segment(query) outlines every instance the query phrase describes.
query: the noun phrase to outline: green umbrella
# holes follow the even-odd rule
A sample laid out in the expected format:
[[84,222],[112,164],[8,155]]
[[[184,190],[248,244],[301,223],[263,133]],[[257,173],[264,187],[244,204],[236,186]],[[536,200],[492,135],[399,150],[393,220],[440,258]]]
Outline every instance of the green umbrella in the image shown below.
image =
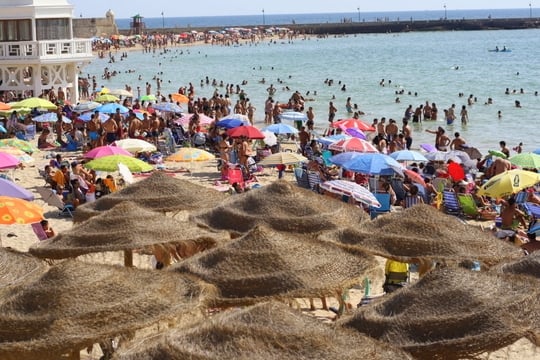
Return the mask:
[[18,102],[14,104],[10,104],[12,108],[38,108],[50,110],[54,110],[57,109],[57,106],[51,102],[47,100],[42,98],[32,97],[33,98],[28,98]]
[[143,101],[156,101],[157,99],[155,95],[151,94],[152,95],[144,95],[140,97],[140,100]]
[[489,150],[488,153],[493,156],[498,157],[505,159],[507,158],[507,155],[500,151],[496,150]]
[[29,142],[15,138],[10,138],[6,139],[0,140],[0,152],[2,147],[14,147],[25,152],[26,153],[31,154],[35,152],[39,152],[39,149]]
[[126,166],[132,172],[146,172],[154,170],[153,166],[141,160],[131,157],[123,155],[110,155],[95,159],[89,162],[85,165],[87,168],[99,171],[113,172],[118,171],[118,164],[122,164]]
[[530,153],[524,153],[513,156],[508,160],[514,165],[518,166],[522,168],[533,169],[539,169],[540,167],[540,155],[533,153],[528,152]]

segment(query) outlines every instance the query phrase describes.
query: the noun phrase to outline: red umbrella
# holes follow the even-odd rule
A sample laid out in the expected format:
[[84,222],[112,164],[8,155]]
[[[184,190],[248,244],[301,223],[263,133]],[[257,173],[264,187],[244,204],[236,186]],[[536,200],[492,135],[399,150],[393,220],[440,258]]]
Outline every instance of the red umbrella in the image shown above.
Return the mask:
[[329,145],[329,149],[332,150],[344,152],[350,152],[373,153],[378,153],[379,151],[370,142],[357,138],[351,138],[343,139]]
[[464,180],[465,178],[465,174],[463,169],[459,164],[455,162],[450,162],[447,166],[449,176],[451,177],[453,181],[457,181]]
[[407,177],[411,179],[412,182],[419,184],[425,187],[426,187],[426,184],[424,180],[420,174],[412,170],[404,168],[403,171],[403,172]]
[[266,137],[265,136],[259,129],[255,127],[250,125],[245,125],[247,126],[241,126],[234,128],[228,130],[227,133],[230,137],[235,138],[242,137],[246,137],[250,139],[263,139]]
[[362,120],[353,118],[348,118],[350,119],[343,119],[332,123],[331,126],[335,128],[342,128],[340,127],[349,128],[354,128],[363,131],[374,131],[376,130],[372,126],[365,123]]

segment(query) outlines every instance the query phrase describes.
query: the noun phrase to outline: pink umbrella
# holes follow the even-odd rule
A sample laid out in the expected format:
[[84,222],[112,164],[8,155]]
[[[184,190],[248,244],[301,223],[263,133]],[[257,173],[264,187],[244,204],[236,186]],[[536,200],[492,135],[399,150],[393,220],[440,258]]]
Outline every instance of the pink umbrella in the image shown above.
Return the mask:
[[133,156],[131,153],[124,149],[120,147],[114,146],[101,146],[95,148],[84,154],[84,157],[90,159],[95,159],[111,155],[124,155],[132,157]]
[[370,142],[357,138],[351,138],[343,139],[329,145],[329,149],[331,150],[343,152],[350,152],[373,153],[378,153],[379,151]]
[[347,119],[343,119],[332,123],[331,126],[337,128],[341,128],[342,126],[346,128],[354,128],[363,131],[374,131],[376,130],[372,126],[365,123],[359,119],[351,118]]
[[424,180],[420,174],[414,171],[409,169],[403,168],[403,173],[408,176],[411,180],[411,181],[419,184],[425,187],[426,187],[426,184]]
[[[190,113],[188,114],[184,114],[179,118],[174,121],[177,125],[188,126],[190,121],[194,114]],[[204,114],[200,113],[199,114],[199,121],[200,125],[209,125],[216,120]]]
[[20,163],[20,160],[16,157],[10,154],[0,152],[0,169],[4,169],[13,168],[17,167]]

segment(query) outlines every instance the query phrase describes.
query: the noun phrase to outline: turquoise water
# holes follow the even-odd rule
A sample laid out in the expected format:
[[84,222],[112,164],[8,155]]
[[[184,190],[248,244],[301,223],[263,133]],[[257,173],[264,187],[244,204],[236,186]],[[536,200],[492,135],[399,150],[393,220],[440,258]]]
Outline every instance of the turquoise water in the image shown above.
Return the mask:
[[[197,97],[210,97],[215,89],[209,86],[200,87],[200,81],[206,76],[228,83],[239,84],[245,79],[248,83],[243,88],[256,108],[256,122],[261,123],[264,118],[264,102],[267,97],[266,89],[271,83],[279,89],[273,98],[285,103],[296,89],[305,94],[310,90],[306,106],[314,106],[317,127],[326,127],[328,102],[333,100],[338,109],[337,118],[351,117],[344,109],[347,96],[366,113],[362,118],[370,124],[373,118],[394,118],[400,124],[406,107],[411,104],[415,107],[428,101],[436,103],[439,110],[439,121],[414,124],[414,148],[425,142],[433,143],[434,136],[423,131],[443,126],[449,135],[458,130],[469,144],[482,150],[497,149],[499,140],[505,140],[511,148],[522,141],[526,152],[537,148],[536,134],[540,107],[540,97],[533,94],[540,89],[540,68],[536,66],[540,53],[540,38],[537,30],[514,30],[509,31],[443,32],[354,35],[336,38],[286,41],[269,44],[268,41],[254,45],[243,44],[237,47],[209,46],[174,48],[168,54],[144,54],[140,51],[130,52],[127,59],[119,62],[120,54],[116,54],[117,62],[109,65],[107,59],[96,59],[82,71],[99,77],[105,67],[119,71],[119,75],[109,80],[98,80],[98,87],[121,88],[128,83],[135,89],[140,86],[144,95],[144,84],[149,81],[156,88],[154,76],[163,71],[162,93],[169,94],[191,82],[195,85]],[[468,106],[469,124],[463,127],[459,120],[459,110],[471,93],[479,100],[472,106]],[[452,104],[456,104],[458,118],[453,125],[447,126],[443,120],[443,110]],[[511,48],[511,53],[488,52],[496,46]],[[395,103],[395,91],[404,88],[406,95],[399,95],[401,103]],[[382,78],[393,81],[391,86],[379,86]],[[323,84],[326,78],[335,80],[333,87]],[[518,90],[516,94],[504,95],[506,88]],[[347,91],[340,91],[339,81],[346,85]],[[490,96],[494,105],[483,105]],[[515,100],[521,101],[521,109],[514,106]],[[261,78],[266,78],[266,84],[258,83]],[[497,111],[502,111],[502,118],[498,118]],[[278,78],[283,80],[283,84],[278,84]],[[291,91],[282,90],[287,85]],[[125,73],[132,68],[134,73]],[[524,94],[518,94],[522,87]]]

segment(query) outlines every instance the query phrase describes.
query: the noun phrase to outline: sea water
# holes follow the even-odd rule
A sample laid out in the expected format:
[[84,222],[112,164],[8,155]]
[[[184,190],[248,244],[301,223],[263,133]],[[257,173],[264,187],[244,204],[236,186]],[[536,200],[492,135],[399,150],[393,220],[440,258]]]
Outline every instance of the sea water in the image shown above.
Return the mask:
[[[83,69],[83,74],[97,75],[99,87],[122,88],[128,83],[135,91],[139,86],[143,95],[146,81],[156,88],[155,76],[163,78],[161,94],[170,94],[191,82],[195,87],[197,97],[212,97],[215,87],[199,84],[205,77],[236,85],[246,81],[242,88],[256,108],[255,122],[262,127],[264,116],[264,103],[268,95],[266,90],[272,83],[278,90],[274,96],[275,101],[286,102],[297,89],[306,99],[305,107],[314,107],[317,128],[321,130],[327,127],[328,105],[332,100],[338,109],[336,119],[351,117],[344,106],[348,96],[365,114],[361,118],[370,124],[374,118],[395,118],[400,126],[406,107],[410,104],[415,107],[428,101],[437,103],[439,120],[413,124],[413,147],[434,142],[434,136],[424,131],[442,126],[451,139],[456,131],[471,145],[485,151],[498,148],[499,141],[504,140],[510,148],[523,141],[525,151],[531,151],[539,147],[537,138],[540,97],[535,95],[535,91],[540,91],[540,67],[536,66],[540,53],[539,30],[525,30],[419,32],[392,34],[367,34],[336,37],[269,41],[265,40],[256,44],[242,43],[238,46],[205,46],[173,47],[165,54],[160,50],[146,54],[139,50],[128,53],[128,58],[120,62],[120,53],[115,54],[116,63],[109,63],[107,59],[96,59]],[[471,94],[477,101],[474,105],[468,106],[469,124],[461,125],[459,112]],[[445,123],[443,109],[449,108],[452,104],[456,104],[456,120],[452,126]],[[106,67],[120,73],[108,80],[102,80],[101,75]],[[497,46],[512,49],[507,53],[487,51]],[[325,84],[325,79],[334,79],[332,87]],[[224,95],[226,89],[217,87],[218,91]],[[405,95],[395,95],[400,90],[405,90]],[[521,109],[515,106],[515,100],[520,101]],[[493,105],[484,105],[492,97]],[[505,95],[505,88],[510,89],[511,95]],[[232,95],[233,105],[239,97]],[[379,84],[385,78],[385,87]],[[346,85],[346,91],[341,90],[342,85]]]

